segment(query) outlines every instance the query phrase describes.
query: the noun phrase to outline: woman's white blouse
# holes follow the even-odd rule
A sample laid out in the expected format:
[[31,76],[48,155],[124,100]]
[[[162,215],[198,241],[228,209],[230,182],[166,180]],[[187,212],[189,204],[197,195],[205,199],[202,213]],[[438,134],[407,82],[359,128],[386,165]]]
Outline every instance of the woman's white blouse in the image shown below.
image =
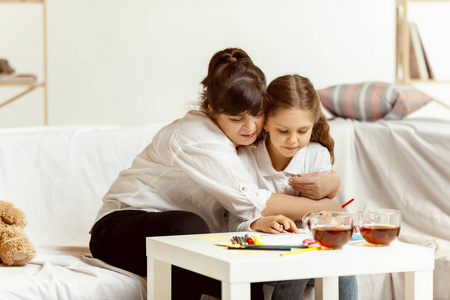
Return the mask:
[[273,168],[271,160],[267,150],[265,141],[262,141],[257,144],[239,149],[238,154],[244,164],[247,166],[248,170],[257,182],[259,187],[266,189],[274,193],[279,193],[297,196],[301,196],[299,192],[293,189],[288,183],[289,178],[297,176],[297,174],[303,174],[315,172],[330,172],[332,168],[330,154],[327,148],[317,143],[310,143],[296,153],[287,167],[282,171],[277,171]]
[[[204,219],[212,232],[249,230],[248,225],[254,220],[260,217],[271,194],[268,190],[260,189],[237,155],[235,146],[226,136],[215,123],[210,120],[205,114],[199,111],[190,111],[182,118],[175,121],[161,129],[155,136],[152,141],[133,161],[131,167],[122,171],[103,198],[103,204],[97,216],[96,221],[112,211],[136,209],[159,212],[173,210],[183,210],[195,213]],[[228,212],[233,214],[233,224],[229,224]]]

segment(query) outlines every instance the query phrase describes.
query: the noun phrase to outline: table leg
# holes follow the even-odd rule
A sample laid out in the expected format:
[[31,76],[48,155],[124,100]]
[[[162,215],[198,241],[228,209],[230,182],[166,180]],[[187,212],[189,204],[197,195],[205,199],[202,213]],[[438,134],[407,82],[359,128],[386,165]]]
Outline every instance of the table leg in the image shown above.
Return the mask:
[[250,283],[238,283],[232,284],[225,282],[222,281],[222,300],[250,300]]
[[171,264],[167,263],[152,258],[147,256],[147,300],[160,300],[171,299]]
[[318,300],[338,300],[339,296],[338,283],[338,277],[327,277],[323,278],[315,278],[314,289],[315,295],[315,299]]
[[412,300],[433,299],[433,271],[422,271],[418,272],[405,272],[405,300]]

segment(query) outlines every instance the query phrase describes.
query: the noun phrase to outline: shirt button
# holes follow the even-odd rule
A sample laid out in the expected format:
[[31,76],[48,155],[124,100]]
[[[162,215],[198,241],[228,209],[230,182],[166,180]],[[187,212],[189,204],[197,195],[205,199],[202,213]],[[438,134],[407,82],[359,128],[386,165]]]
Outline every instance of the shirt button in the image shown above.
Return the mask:
[[228,217],[228,213],[226,212],[222,215],[226,218]]
[[241,189],[242,191],[246,191],[248,189],[246,187],[242,187]]

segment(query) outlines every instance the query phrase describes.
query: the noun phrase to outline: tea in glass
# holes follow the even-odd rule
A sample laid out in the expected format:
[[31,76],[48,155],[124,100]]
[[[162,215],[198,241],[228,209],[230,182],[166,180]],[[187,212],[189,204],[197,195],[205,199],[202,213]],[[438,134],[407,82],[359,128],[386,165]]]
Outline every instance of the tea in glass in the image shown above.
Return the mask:
[[362,237],[369,243],[375,245],[388,245],[398,237],[400,232],[401,224],[401,212],[397,210],[383,209],[379,209],[375,210],[366,210],[359,212],[359,225]]
[[326,227],[316,227],[312,230],[313,232],[314,238],[319,245],[324,247],[331,248],[340,248],[344,245],[351,240],[352,233],[354,228],[349,228],[345,226]]
[[353,216],[351,213],[339,212],[310,212],[303,217],[302,222],[303,228],[308,232],[312,233],[315,240],[320,246],[331,249],[339,249],[351,240],[351,238],[353,231]]

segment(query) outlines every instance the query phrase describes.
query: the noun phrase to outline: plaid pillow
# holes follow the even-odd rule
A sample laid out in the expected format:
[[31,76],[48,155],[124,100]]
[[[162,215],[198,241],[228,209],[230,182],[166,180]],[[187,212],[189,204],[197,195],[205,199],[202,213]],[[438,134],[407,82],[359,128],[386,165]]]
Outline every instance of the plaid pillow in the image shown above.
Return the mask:
[[367,83],[348,84],[332,86],[318,91],[323,105],[327,109],[335,116],[363,121],[375,121],[381,119],[400,119],[412,112],[417,110],[431,101],[432,99],[427,95],[410,86],[400,85],[381,82],[365,82]]

